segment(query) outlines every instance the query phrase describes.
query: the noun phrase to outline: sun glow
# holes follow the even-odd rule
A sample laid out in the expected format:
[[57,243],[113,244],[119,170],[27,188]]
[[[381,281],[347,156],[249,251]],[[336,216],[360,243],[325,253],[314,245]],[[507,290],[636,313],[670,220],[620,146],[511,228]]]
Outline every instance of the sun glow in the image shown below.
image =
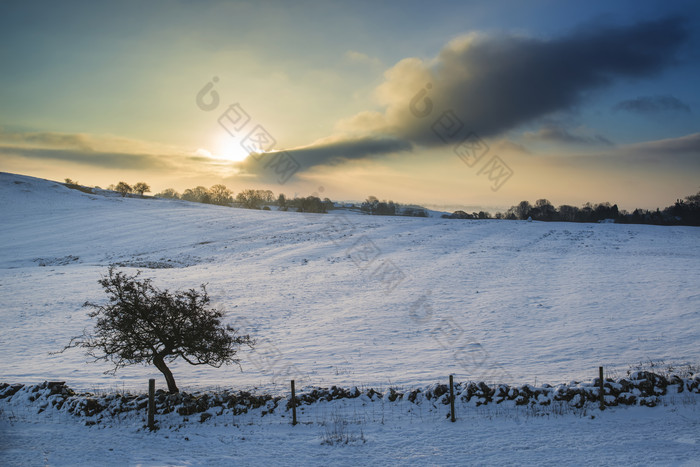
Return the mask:
[[202,155],[216,159],[237,162],[245,160],[249,153],[240,144],[240,140],[232,138],[228,135],[218,140],[215,149],[211,151],[204,149],[199,149],[197,152]]

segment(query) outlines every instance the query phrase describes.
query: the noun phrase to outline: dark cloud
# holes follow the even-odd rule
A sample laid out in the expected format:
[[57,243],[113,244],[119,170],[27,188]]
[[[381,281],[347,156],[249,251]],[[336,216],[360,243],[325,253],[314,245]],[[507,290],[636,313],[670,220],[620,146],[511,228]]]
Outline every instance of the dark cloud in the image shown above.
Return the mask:
[[549,125],[541,128],[536,132],[526,132],[524,135],[526,139],[536,141],[541,141],[557,143],[586,145],[607,145],[609,146],[613,144],[610,140],[600,135],[591,136],[574,134],[562,127],[553,125]]
[[[672,63],[674,52],[687,36],[679,19],[666,19],[623,28],[602,28],[559,39],[547,40],[518,37],[475,36],[453,42],[443,49],[433,70],[435,95],[434,102],[440,108],[452,108],[467,128],[484,137],[494,135],[553,112],[569,109],[581,101],[585,92],[609,84],[617,77],[639,77],[652,75]],[[429,144],[431,136],[427,128],[408,119],[404,134]]]
[[32,159],[55,160],[79,163],[99,167],[125,169],[164,169],[174,167],[162,156],[143,154],[137,154],[113,152],[106,152],[87,150],[8,146],[0,146],[0,154],[8,156],[14,156]]
[[380,154],[410,151],[413,146],[409,141],[386,137],[368,137],[318,143],[310,146],[286,151],[290,154],[303,166],[309,167],[321,164],[332,165],[347,160],[358,159]]
[[345,139],[338,141],[327,140],[307,147],[261,154],[254,154],[236,165],[245,174],[254,174],[262,181],[275,181],[279,183],[284,183],[293,176],[307,168],[319,165],[333,165],[349,160],[365,158],[375,155],[408,151],[412,150],[412,144],[408,141],[384,137],[370,137],[366,138]]
[[613,107],[613,110],[619,111],[620,110],[638,113],[655,113],[673,111],[690,113],[691,109],[689,105],[672,96],[669,95],[665,96],[641,96],[634,99],[625,100],[620,102]]
[[[587,92],[607,85],[620,78],[652,76],[675,62],[674,54],[687,37],[684,21],[674,17],[622,27],[590,27],[560,38],[544,39],[511,35],[494,35],[472,34],[456,39],[445,46],[436,59],[428,62],[415,58],[404,59],[385,73],[385,81],[377,88],[377,96],[386,109],[382,112],[364,112],[340,124],[340,130],[356,136],[332,144],[322,143],[290,151],[304,167],[406,150],[415,145],[430,146],[453,145],[473,132],[484,138],[501,134],[520,125],[558,111],[568,110],[582,101]],[[550,133],[541,136],[577,143],[610,143],[602,137],[583,138],[562,131]]]

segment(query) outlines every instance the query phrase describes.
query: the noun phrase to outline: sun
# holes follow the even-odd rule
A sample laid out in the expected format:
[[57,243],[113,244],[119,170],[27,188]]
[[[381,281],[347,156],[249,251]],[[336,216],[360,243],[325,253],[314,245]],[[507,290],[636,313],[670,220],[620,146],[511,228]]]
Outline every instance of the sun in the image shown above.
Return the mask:
[[235,162],[240,162],[246,159],[248,155],[248,151],[241,146],[239,140],[232,138],[228,135],[225,135],[218,140],[214,150],[210,151],[203,149],[197,150],[202,154],[208,153],[208,157]]

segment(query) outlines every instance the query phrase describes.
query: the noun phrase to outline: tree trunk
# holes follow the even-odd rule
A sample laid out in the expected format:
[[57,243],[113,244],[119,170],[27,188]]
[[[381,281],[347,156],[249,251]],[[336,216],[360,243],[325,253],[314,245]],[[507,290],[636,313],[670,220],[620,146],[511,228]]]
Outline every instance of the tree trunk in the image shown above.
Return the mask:
[[164,360],[164,356],[160,355],[155,355],[153,361],[154,365],[156,366],[158,370],[162,372],[166,380],[168,387],[169,392],[172,394],[178,393],[179,391],[172,373],[166,364]]

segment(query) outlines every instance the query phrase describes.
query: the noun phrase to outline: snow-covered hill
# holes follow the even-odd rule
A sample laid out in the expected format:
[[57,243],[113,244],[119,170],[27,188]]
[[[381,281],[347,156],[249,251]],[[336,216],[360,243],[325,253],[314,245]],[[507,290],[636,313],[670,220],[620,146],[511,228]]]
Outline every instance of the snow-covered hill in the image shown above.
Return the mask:
[[[54,182],[0,173],[0,382],[25,383],[59,380],[76,389],[97,392],[71,398],[53,394],[59,382],[28,387],[0,385],[15,394],[0,403],[0,462],[4,465],[263,465],[492,464],[518,463],[609,464],[695,464],[699,453],[697,394],[670,390],[654,408],[619,406],[600,412],[594,402],[558,402],[562,389],[595,393],[588,383],[551,388],[542,384],[594,379],[601,364],[610,376],[624,376],[629,366],[647,360],[697,364],[700,311],[700,232],[697,228],[375,217],[337,213],[325,215],[254,211],[154,199],[134,199],[83,193]],[[274,414],[269,403],[249,412],[215,406],[205,414],[158,413],[159,432],[144,431],[143,396],[123,396],[130,388],[143,395],[149,376],[165,386],[158,372],[146,367],[125,368],[115,378],[101,374],[109,366],[87,363],[79,350],[49,356],[91,324],[81,303],[105,299],[97,281],[111,263],[152,278],[159,287],[184,288],[206,282],[215,304],[228,311],[227,320],[258,338],[257,349],[242,352],[242,374],[236,366],[217,370],[178,364],[173,370],[181,388],[254,389],[253,394],[277,394]],[[476,385],[457,385],[457,422],[446,420],[445,386],[438,399],[437,383],[445,383],[450,372],[460,381],[478,380],[541,385],[527,406],[501,393],[488,405],[470,392]],[[360,397],[301,404],[299,426],[290,425],[288,380],[295,377],[303,401],[317,391],[309,386],[361,387]],[[120,400],[139,407],[115,416],[76,416],[71,407],[111,406]],[[434,393],[410,391],[415,397],[393,397],[393,387],[406,394],[417,385]],[[609,391],[625,389],[621,383],[608,383]]]
[[700,228],[635,225],[550,223],[487,220],[479,221],[364,216],[339,212],[323,215],[246,210],[159,199],[136,199],[87,194],[53,182],[5,173],[0,174],[0,356],[0,381],[28,383],[59,379],[76,388],[143,387],[148,377],[162,378],[152,367],[128,367],[113,377],[102,374],[109,366],[85,363],[85,356],[77,350],[49,356],[91,324],[81,303],[104,300],[97,281],[111,263],[142,272],[160,287],[184,288],[206,283],[215,304],[228,311],[227,320],[258,338],[257,350],[241,352],[243,373],[236,367],[213,369],[179,364],[173,368],[180,387],[188,389],[212,386],[273,387],[293,377],[304,384],[321,385],[422,386],[440,381],[452,372],[461,381],[481,379],[509,383],[562,382],[596,377],[599,364],[621,374],[631,365],[648,359],[687,364],[700,362]]

